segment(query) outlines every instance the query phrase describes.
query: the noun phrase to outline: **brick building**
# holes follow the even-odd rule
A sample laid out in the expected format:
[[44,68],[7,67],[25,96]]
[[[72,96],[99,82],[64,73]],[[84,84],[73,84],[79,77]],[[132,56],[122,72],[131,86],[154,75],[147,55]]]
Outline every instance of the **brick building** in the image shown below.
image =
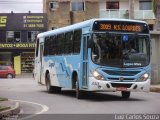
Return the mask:
[[43,0],[43,12],[46,13],[47,13],[48,19],[48,28],[49,30],[65,26],[76,23],[93,18],[98,18],[99,16],[99,4],[98,0],[88,0],[84,1],[80,0]]

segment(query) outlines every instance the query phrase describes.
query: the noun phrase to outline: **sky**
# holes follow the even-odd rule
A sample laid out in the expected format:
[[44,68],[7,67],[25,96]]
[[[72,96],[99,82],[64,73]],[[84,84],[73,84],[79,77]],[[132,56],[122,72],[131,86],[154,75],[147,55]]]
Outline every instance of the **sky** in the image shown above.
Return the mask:
[[42,1],[44,0],[0,0],[0,13],[10,13],[12,11],[15,13],[28,13],[28,11],[31,11],[31,13],[42,13],[43,11],[43,7],[42,3],[43,3]]

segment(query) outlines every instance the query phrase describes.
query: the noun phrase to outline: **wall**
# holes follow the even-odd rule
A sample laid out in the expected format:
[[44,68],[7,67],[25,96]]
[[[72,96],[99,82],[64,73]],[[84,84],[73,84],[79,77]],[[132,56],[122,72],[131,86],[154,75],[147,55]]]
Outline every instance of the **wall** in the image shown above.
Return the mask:
[[[47,13],[48,19],[48,30],[51,30],[52,28],[53,27],[58,28],[56,27],[61,27],[76,23],[86,20],[94,18],[98,18],[99,16],[99,4],[97,0],[86,0],[85,6],[85,10],[83,11],[71,11],[70,6],[70,0],[62,0],[58,1],[59,7],[55,10],[51,10],[49,7],[49,2],[54,1],[52,0],[45,0],[45,5],[42,6],[44,7],[43,9],[44,11],[43,12]],[[94,9],[94,13],[93,11]]]
[[134,10],[139,10],[139,0],[134,0]]
[[100,1],[99,4],[99,8],[103,10],[107,9],[106,8],[106,1]]
[[129,1],[127,0],[120,0],[120,9],[128,9],[129,11]]
[[59,7],[55,10],[51,10],[49,7],[49,2],[51,1],[47,0],[45,4],[47,4],[43,7],[47,7],[43,9],[46,10],[43,12],[46,12],[48,17],[48,30],[51,30],[52,28],[53,27],[58,28],[56,27],[61,27],[69,25],[71,23],[70,14],[70,2],[68,1],[62,1],[61,3],[61,1],[58,3]]
[[154,84],[158,84],[159,83],[160,85],[160,61],[159,63],[160,59],[160,46],[159,48],[160,44],[160,32],[153,32],[155,31],[151,32],[151,37],[152,51],[151,61],[152,73],[151,71],[152,77],[152,82],[150,83]]
[[[94,18],[99,18],[99,3],[95,1],[90,2],[92,1],[86,1],[85,4],[85,10],[83,11],[71,11],[71,24],[77,23],[83,21]],[[94,9],[94,13],[93,11]]]

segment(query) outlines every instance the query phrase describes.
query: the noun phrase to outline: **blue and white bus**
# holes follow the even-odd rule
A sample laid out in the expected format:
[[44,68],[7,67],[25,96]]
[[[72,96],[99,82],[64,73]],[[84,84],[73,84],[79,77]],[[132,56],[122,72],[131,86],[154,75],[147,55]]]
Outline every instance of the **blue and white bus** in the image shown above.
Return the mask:
[[66,27],[60,28],[42,33],[37,36],[36,50],[35,57],[35,78],[38,83],[46,85],[48,93],[57,93],[61,91],[61,88],[67,88],[76,91],[76,96],[78,99],[83,98],[84,91],[93,92],[106,91],[111,92],[120,91],[123,98],[130,98],[130,92],[149,92],[151,78],[150,55],[151,57],[150,40],[149,28],[146,23],[142,21],[121,19],[92,19],[83,22],[71,25]]

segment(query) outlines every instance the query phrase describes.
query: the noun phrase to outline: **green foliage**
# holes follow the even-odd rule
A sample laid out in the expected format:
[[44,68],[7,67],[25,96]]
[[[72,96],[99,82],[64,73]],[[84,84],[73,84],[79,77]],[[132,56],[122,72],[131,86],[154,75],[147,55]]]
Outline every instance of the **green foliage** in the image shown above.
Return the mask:
[[7,106],[0,106],[0,112],[6,110],[11,108]]
[[0,101],[7,101],[9,99],[5,98],[0,97]]
[[152,0],[152,9],[155,15],[156,15],[156,0]]
[[[7,106],[0,106],[0,112],[6,110],[11,108]],[[0,97],[0,102],[7,101],[9,99],[5,98]]]

